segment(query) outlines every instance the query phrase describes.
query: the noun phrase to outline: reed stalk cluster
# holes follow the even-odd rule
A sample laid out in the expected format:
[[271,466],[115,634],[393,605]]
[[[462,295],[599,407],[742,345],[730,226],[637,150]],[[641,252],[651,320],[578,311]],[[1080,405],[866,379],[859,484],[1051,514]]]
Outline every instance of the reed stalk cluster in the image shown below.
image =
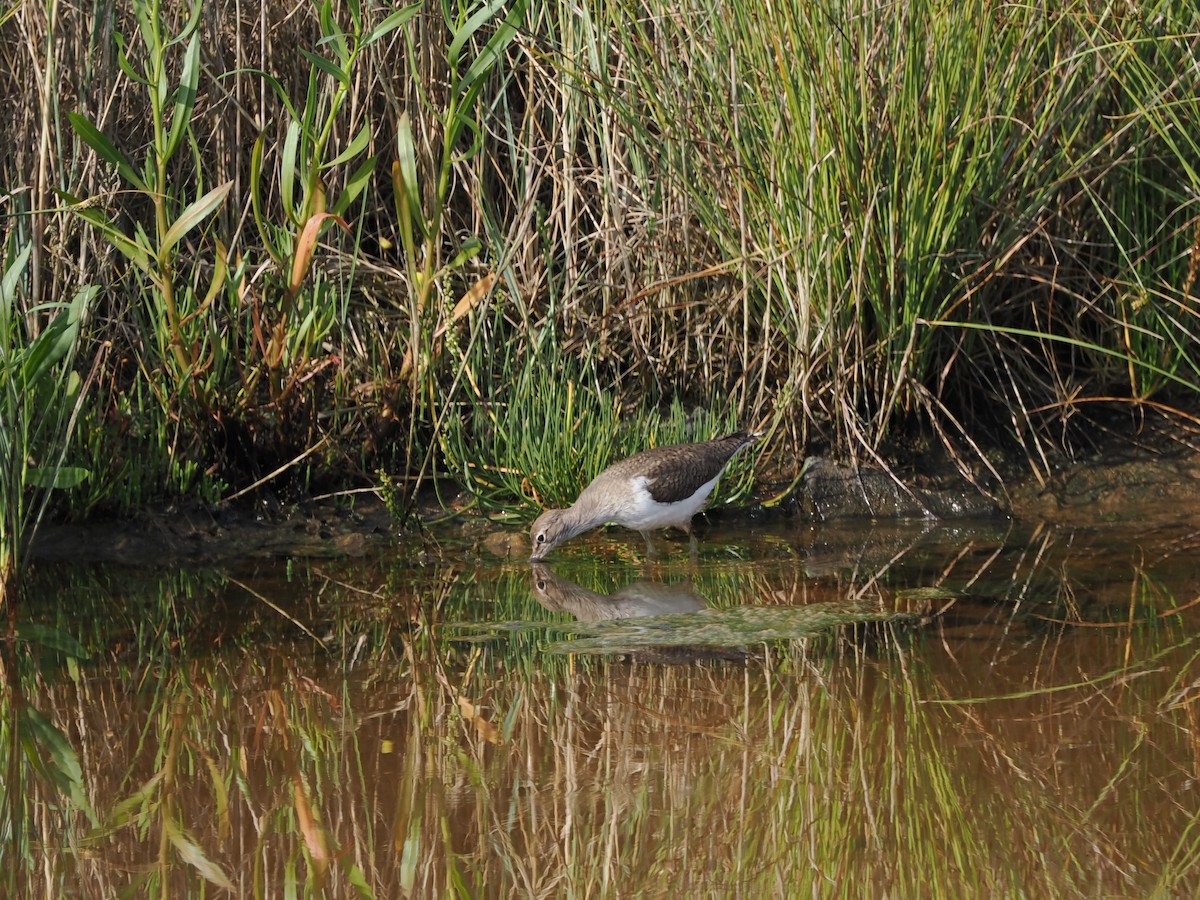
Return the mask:
[[12,283],[6,340],[30,343],[50,325],[50,304],[93,291],[77,369],[96,372],[66,463],[91,475],[72,492],[71,510],[131,509],[165,496],[227,497],[261,484],[284,496],[388,472],[406,495],[425,477],[451,474],[487,503],[512,509],[563,501],[615,454],[645,445],[647,423],[662,418],[671,434],[704,437],[734,421],[768,427],[767,455],[787,468],[815,447],[876,460],[916,434],[932,436],[985,479],[989,446],[1018,448],[1041,477],[1059,450],[1083,447],[1095,433],[1075,426],[1101,407],[1193,423],[1200,377],[1196,275],[1200,252],[1200,11],[1184,0],[1130,4],[832,0],[542,3],[443,2],[394,7],[353,0],[310,0],[297,6],[146,0],[93,9],[47,1],[15,5],[0,17],[0,232],[10,260],[27,259]]

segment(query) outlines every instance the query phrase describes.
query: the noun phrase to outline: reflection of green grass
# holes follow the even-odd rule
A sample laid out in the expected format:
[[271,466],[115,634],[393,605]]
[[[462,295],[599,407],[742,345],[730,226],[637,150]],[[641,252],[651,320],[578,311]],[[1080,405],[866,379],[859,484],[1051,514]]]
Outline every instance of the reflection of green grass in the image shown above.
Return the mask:
[[[216,573],[141,576],[106,570],[75,570],[66,586],[32,581],[46,595],[78,598],[69,616],[59,604],[28,607],[38,625],[69,631],[91,659],[56,668],[52,648],[22,674],[29,698],[72,743],[98,827],[58,796],[30,789],[21,824],[45,841],[37,853],[6,857],[12,896],[35,895],[48,883],[61,895],[114,896],[130,885],[198,897],[227,882],[243,895],[417,896],[928,896],[1189,895],[1200,887],[1200,835],[1186,795],[1195,772],[1195,694],[1200,656],[1188,627],[1173,619],[1145,627],[982,638],[962,646],[948,633],[873,628],[867,644],[844,632],[786,642],[741,664],[664,666],[545,652],[548,637],[578,626],[569,614],[545,609],[531,597],[526,565],[476,566],[458,552],[423,567],[407,558],[370,585],[363,562],[295,565],[287,581],[270,571],[237,574],[286,616]],[[763,617],[776,629],[803,607],[742,605],[781,592],[769,569],[701,567],[692,584],[720,620]],[[589,591],[613,593],[635,580],[638,570],[570,559],[560,569]],[[483,643],[455,641],[463,622],[538,624]],[[999,691],[988,680],[994,664],[1030,668],[1029,691]],[[8,773],[19,748],[5,741],[0,771]]]

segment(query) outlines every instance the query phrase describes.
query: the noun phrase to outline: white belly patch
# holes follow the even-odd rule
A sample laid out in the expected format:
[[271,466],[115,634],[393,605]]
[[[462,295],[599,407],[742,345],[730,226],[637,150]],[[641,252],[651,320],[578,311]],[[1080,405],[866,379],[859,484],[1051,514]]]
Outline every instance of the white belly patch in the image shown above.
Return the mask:
[[718,480],[718,476],[702,485],[695,493],[685,500],[670,505],[656,502],[646,487],[648,480],[645,476],[637,476],[630,480],[631,503],[627,509],[622,511],[614,520],[619,524],[632,529],[645,531],[673,526],[685,528],[694,516],[703,506]]

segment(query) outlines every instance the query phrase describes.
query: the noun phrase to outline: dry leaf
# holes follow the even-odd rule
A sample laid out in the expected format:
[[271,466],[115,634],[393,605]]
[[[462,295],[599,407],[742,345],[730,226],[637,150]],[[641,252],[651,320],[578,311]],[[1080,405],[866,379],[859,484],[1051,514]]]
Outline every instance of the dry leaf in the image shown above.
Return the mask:
[[489,742],[495,744],[501,743],[499,731],[496,726],[482,716],[472,702],[467,697],[459,695],[458,700],[461,715],[473,723],[480,737]]

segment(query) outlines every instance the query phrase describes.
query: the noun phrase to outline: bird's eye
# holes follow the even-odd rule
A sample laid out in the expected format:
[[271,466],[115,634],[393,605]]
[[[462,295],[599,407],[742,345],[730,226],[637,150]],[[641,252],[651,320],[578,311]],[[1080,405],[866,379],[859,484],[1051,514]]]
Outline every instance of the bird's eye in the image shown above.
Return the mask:
[[540,579],[537,583],[537,589],[540,591],[544,591],[546,587],[546,582]]
[[536,536],[536,540],[539,544],[545,542],[545,532],[540,533]]

